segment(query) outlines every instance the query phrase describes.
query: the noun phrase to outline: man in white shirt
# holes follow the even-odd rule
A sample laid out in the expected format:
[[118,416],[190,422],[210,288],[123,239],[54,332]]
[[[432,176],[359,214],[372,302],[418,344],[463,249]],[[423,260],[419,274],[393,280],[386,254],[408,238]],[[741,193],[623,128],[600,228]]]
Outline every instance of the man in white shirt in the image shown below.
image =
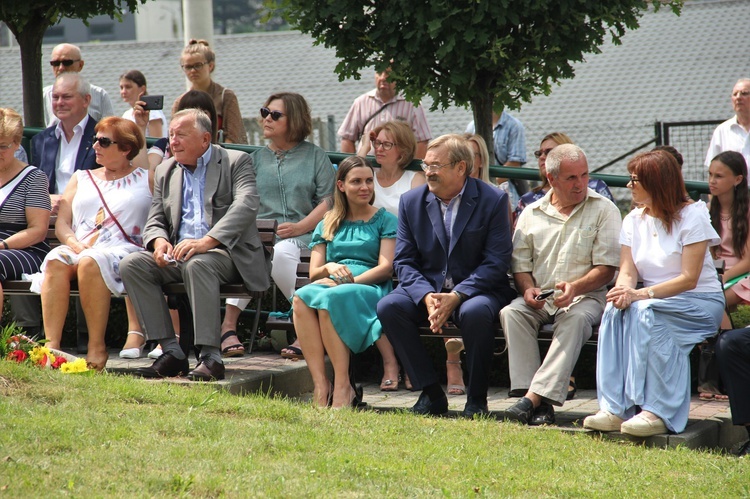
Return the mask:
[[[53,213],[57,212],[60,198],[75,170],[98,168],[95,153],[92,146],[97,122],[88,115],[89,104],[91,100],[89,85],[78,72],[63,72],[57,77],[50,94],[56,123],[32,137],[31,162],[48,176]],[[11,296],[11,305],[16,323],[32,334],[40,329],[39,297]],[[78,353],[86,353],[88,339],[85,319],[82,313],[78,311]]]
[[[64,43],[54,47],[51,58],[49,62],[56,78],[64,72],[80,72],[84,66],[84,61],[81,54],[80,48],[75,45]],[[103,117],[110,116],[115,114],[112,103],[106,91],[102,88],[94,85],[90,85],[91,102],[90,103],[88,112],[97,122]],[[53,86],[51,85],[43,89],[45,119],[45,123],[49,126],[55,124],[58,120],[53,111],[51,95]]]
[[721,124],[714,131],[708,150],[705,162],[707,168],[710,164],[711,160],[720,153],[726,151],[734,151],[742,154],[746,162],[750,165],[750,78],[741,78],[734,85],[731,96],[732,104],[735,112],[735,116]]

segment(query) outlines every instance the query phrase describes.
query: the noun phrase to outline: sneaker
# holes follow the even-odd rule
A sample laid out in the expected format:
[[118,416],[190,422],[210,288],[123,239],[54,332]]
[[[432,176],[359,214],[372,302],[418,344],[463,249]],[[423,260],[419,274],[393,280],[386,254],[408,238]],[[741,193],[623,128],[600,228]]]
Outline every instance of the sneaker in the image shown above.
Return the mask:
[[639,437],[647,437],[655,435],[668,433],[666,426],[662,419],[658,418],[654,420],[649,419],[641,413],[638,414],[622,424],[620,430],[623,433]]
[[619,431],[624,420],[613,414],[607,411],[601,410],[594,415],[589,416],[584,419],[583,426],[586,429],[594,430],[604,432]]

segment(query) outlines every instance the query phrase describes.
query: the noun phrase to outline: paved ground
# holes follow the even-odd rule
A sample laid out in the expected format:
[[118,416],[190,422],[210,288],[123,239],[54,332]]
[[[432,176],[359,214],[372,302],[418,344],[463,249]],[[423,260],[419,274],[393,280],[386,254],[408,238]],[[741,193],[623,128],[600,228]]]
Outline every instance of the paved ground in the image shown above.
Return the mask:
[[[222,388],[237,394],[262,391],[277,395],[308,401],[312,390],[312,383],[304,361],[285,360],[275,353],[261,352],[238,358],[225,359],[226,379],[215,383]],[[669,447],[684,445],[690,448],[719,448],[731,451],[748,437],[744,429],[732,425],[728,402],[701,401],[696,394],[691,401],[690,420],[687,429],[679,435],[657,435],[646,440],[646,445]],[[584,417],[598,410],[595,390],[579,390],[575,399],[556,409],[557,422],[554,427],[564,431],[584,431],[581,426]],[[369,409],[381,411],[407,409],[416,402],[419,394],[404,389],[394,392],[381,392],[376,383],[364,384],[364,399]],[[507,388],[490,388],[488,404],[493,417],[501,419],[504,411],[518,399],[507,398]],[[117,357],[117,351],[111,351],[107,369],[114,372],[127,373],[138,367],[150,365],[152,360],[145,358],[134,360],[122,360]],[[465,403],[466,396],[449,396],[450,416],[461,412]],[[616,433],[607,435],[612,438],[626,440],[631,437]],[[171,379],[166,382],[189,384],[195,383],[184,379]]]

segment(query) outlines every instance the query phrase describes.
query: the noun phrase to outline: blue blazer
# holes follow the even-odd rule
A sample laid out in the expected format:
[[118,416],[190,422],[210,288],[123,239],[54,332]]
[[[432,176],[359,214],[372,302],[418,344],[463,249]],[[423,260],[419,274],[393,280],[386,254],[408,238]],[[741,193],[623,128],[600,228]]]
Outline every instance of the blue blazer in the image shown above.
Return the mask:
[[453,236],[449,245],[444,227],[440,201],[425,185],[411,190],[401,196],[398,221],[398,231],[394,264],[399,280],[399,285],[418,306],[426,294],[441,291],[447,271],[453,277],[454,289],[471,297],[479,295],[492,295],[505,302],[512,300],[516,293],[509,285],[508,273],[510,268],[512,248],[508,198],[505,192],[473,178],[468,178],[452,230]]
[[[32,151],[31,162],[48,176],[50,194],[63,194],[56,192],[56,172],[57,158],[60,146],[60,141],[55,134],[56,125],[52,125],[36,135],[32,138]],[[74,170],[96,169],[100,166],[96,162],[95,153],[92,146],[95,135],[94,128],[98,122],[90,116],[84,131],[77,155]]]

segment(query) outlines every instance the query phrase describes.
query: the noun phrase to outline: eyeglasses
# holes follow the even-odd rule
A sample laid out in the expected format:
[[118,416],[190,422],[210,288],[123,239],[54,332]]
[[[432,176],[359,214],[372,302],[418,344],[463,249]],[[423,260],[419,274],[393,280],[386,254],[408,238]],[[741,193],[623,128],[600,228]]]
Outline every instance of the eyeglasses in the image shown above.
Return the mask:
[[373,144],[373,148],[376,150],[381,147],[382,147],[384,151],[388,151],[392,149],[396,143],[392,142],[375,140],[371,143]]
[[95,137],[93,143],[97,143],[98,142],[101,147],[105,149],[109,147],[113,144],[117,144],[118,143],[114,141],[109,138],[105,137]]
[[421,166],[422,170],[426,172],[433,171],[437,171],[444,168],[455,165],[455,162],[453,162],[445,164],[429,164],[422,162],[420,166]]
[[630,182],[634,184],[638,183],[639,181],[638,177],[633,175],[630,175]]
[[285,116],[285,114],[281,112],[276,110],[272,111],[266,107],[261,107],[260,110],[261,117],[264,119],[268,117],[270,115],[273,121],[278,121],[281,117]]
[[10,149],[16,144],[12,143],[9,143],[11,144],[0,144],[0,151],[5,151]]
[[201,62],[199,62],[192,65],[181,65],[181,67],[185,73],[189,72],[193,70],[199,71],[208,63]]
[[62,64],[65,67],[69,67],[76,62],[78,62],[81,60],[76,60],[66,59],[64,60],[55,60],[49,61],[49,64],[54,67],[58,67]]
[[537,159],[543,156],[547,156],[552,150],[554,148],[546,148],[548,149],[538,150],[533,153],[534,155]]
[[750,96],[750,91],[737,91],[732,94],[732,97],[738,98],[739,97],[746,97]]

